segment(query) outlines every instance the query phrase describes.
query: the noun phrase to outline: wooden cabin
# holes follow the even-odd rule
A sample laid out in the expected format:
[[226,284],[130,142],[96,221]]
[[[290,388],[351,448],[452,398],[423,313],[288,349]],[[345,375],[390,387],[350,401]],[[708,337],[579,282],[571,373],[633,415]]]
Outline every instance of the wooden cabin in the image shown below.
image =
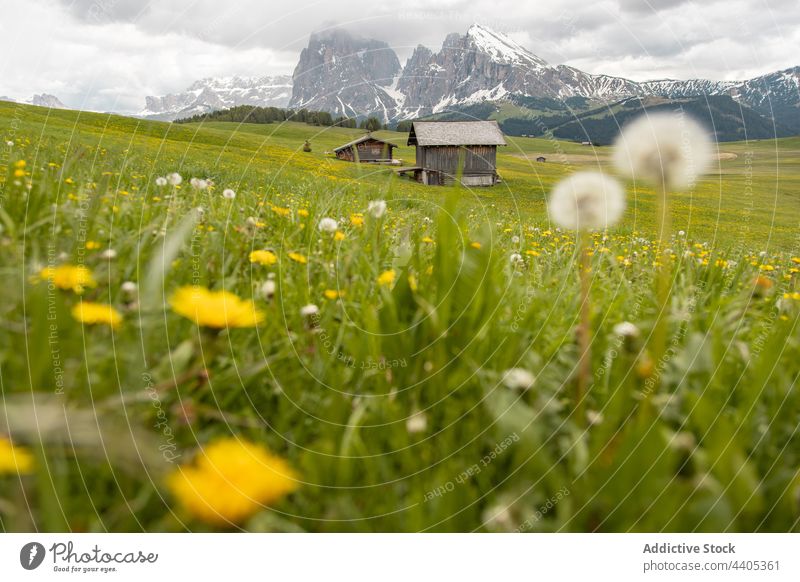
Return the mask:
[[504,137],[496,121],[417,121],[412,124],[407,144],[416,146],[416,167],[403,169],[400,173],[411,173],[416,180],[427,185],[450,185],[459,175],[464,186],[492,186],[500,181],[496,169],[496,156],[497,146],[506,146]]
[[395,144],[377,138],[369,134],[364,135],[364,136],[335,148],[334,152],[337,158],[344,160],[353,162],[355,161],[373,163],[393,163],[393,149],[399,146]]
[[543,156],[538,156],[536,159],[536,161],[542,163],[546,162],[546,158]]

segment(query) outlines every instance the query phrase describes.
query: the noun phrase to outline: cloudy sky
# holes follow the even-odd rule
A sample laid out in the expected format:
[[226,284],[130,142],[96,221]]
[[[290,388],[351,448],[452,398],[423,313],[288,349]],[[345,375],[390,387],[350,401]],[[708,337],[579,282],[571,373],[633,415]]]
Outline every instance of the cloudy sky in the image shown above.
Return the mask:
[[0,95],[23,100],[35,93],[53,93],[69,107],[105,111],[135,112],[143,108],[145,96],[181,91],[199,77],[291,73],[311,31],[336,24],[391,44],[403,61],[418,43],[437,50],[448,32],[464,32],[475,21],[506,33],[552,64],[566,63],[592,73],[605,73],[640,80],[665,77],[684,78],[741,79],[800,64],[800,0],[550,0],[546,2],[517,0],[405,0],[398,2],[336,1],[274,0],[4,0],[0,27]]

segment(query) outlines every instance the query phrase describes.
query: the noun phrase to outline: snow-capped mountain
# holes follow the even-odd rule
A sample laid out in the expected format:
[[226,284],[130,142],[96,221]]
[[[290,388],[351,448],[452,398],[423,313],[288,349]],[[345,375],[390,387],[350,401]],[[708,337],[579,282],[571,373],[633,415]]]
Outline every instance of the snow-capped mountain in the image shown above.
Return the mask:
[[[651,99],[682,100],[708,96],[727,97],[786,131],[800,132],[800,68],[796,67],[743,81],[679,80],[667,79],[639,82],[619,77],[588,73],[567,65],[552,65],[506,35],[476,23],[463,34],[448,34],[437,53],[420,44],[402,67],[396,53],[385,42],[358,37],[342,29],[332,29],[312,34],[291,77],[205,79],[197,82],[184,92],[160,97],[148,97],[146,107],[141,116],[162,119],[177,119],[242,104],[328,111],[334,115],[362,118],[373,115],[387,122],[461,111],[472,106],[492,105],[507,102],[541,113],[542,108],[553,110],[556,116],[571,115],[635,98],[653,103]],[[532,116],[523,114],[519,121],[519,131],[525,133],[524,121]],[[719,110],[733,111],[723,100],[716,103]],[[743,118],[756,119],[749,112]]]
[[287,74],[279,76],[208,78],[197,81],[183,92],[157,97],[146,96],[146,107],[136,115],[146,118],[168,120],[183,118],[240,105],[284,107],[288,105],[292,90],[292,80]]
[[[58,109],[66,109],[66,106],[54,95],[44,93],[42,94],[34,94],[31,98],[24,101],[23,103],[43,107]],[[0,101],[16,102],[16,100],[6,96],[0,97]]]
[[[293,95],[290,106],[324,109],[335,114],[361,117],[375,115],[387,121],[437,114],[478,103],[506,101],[521,97],[563,99],[580,96],[596,105],[634,97],[660,97],[672,99],[710,95],[729,95],[744,105],[769,115],[763,106],[767,102],[773,111],[788,107],[796,114],[800,97],[798,93],[798,67],[743,82],[695,80],[661,80],[638,82],[619,77],[588,73],[567,65],[551,65],[506,35],[479,24],[473,24],[464,35],[449,33],[438,53],[420,45],[414,50],[399,75],[393,76],[396,59],[392,50],[378,41],[355,39],[344,31],[328,32],[324,39],[314,34],[295,71]],[[381,53],[380,66],[374,69],[363,58],[371,52]]]
[[384,42],[354,36],[342,29],[331,29],[311,35],[307,48],[303,49],[293,75],[293,92],[289,106],[294,109],[304,108],[328,111],[337,115],[352,116],[361,116],[363,111],[374,113],[385,119],[393,118],[398,104],[404,99],[396,90],[396,77],[400,70],[400,62],[395,52]]

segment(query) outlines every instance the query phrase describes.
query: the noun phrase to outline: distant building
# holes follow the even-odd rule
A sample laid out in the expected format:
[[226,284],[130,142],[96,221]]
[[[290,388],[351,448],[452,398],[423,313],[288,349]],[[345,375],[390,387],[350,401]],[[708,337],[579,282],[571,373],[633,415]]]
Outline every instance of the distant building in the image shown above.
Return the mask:
[[411,173],[416,180],[427,185],[450,185],[459,176],[462,184],[468,186],[492,186],[500,180],[496,170],[496,154],[497,146],[507,146],[503,135],[496,121],[466,121],[448,122],[440,121],[422,122],[413,122],[409,135],[407,145],[416,146],[416,166],[400,170],[401,174]]
[[546,160],[547,159],[543,156],[538,156],[536,159],[537,162],[545,162]]
[[594,144],[590,141],[582,141],[581,144],[583,146],[591,146]]
[[371,134],[367,134],[357,139],[342,145],[334,149],[334,154],[340,159],[353,162],[354,161],[374,163],[392,163],[393,159],[393,149],[399,146],[392,143],[375,137]]

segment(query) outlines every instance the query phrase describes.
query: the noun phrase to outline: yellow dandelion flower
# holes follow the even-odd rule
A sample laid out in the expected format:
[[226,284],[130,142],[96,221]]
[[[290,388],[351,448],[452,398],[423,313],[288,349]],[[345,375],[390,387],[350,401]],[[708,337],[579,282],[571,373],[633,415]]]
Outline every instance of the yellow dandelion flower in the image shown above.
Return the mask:
[[101,248],[101,244],[98,242],[90,240],[86,242],[85,246],[87,250],[95,250]]
[[796,257],[792,257],[791,259],[792,263],[796,264],[800,264],[800,258]]
[[276,254],[271,251],[267,250],[257,250],[250,253],[249,257],[250,263],[258,263],[265,266],[270,266],[275,264],[278,260]]
[[210,444],[198,457],[193,464],[181,466],[167,477],[167,486],[183,508],[194,517],[212,525],[223,526],[241,522],[295,490],[298,485],[298,476],[285,460],[272,454],[262,446],[232,438],[226,438]]
[[334,235],[334,240],[339,241],[343,241],[346,237],[346,236],[343,231],[339,231],[337,230]]
[[303,255],[299,253],[295,252],[289,252],[288,257],[293,261],[302,264],[307,264],[307,258]]
[[416,277],[412,274],[410,274],[407,279],[408,280],[409,288],[415,293],[418,289],[418,282]]
[[14,163],[14,167],[19,168],[23,168],[27,165],[25,160],[20,159]]
[[323,292],[323,294],[325,298],[330,300],[334,300],[338,298],[344,294],[338,290],[328,289]]
[[32,472],[34,464],[34,457],[28,449],[23,447],[15,446],[6,438],[0,436],[0,475],[5,474],[28,474]]
[[16,169],[14,172],[14,177],[19,178],[21,178],[25,176],[26,174],[25,170],[23,169]]
[[256,308],[253,300],[243,300],[233,293],[226,291],[211,291],[201,286],[185,286],[176,290],[169,301],[174,312],[193,321],[200,326],[216,328],[233,328],[254,327],[263,321],[264,313]]
[[424,243],[428,244],[432,244],[435,242],[434,239],[428,236],[426,236],[421,239],[421,241]]
[[359,213],[351,214],[349,219],[351,224],[356,227],[363,227],[364,223],[364,219],[363,214]]
[[538,251],[532,250],[528,250],[527,249],[526,254],[530,256],[536,257],[540,256],[540,253]]
[[299,209],[297,213],[299,216],[304,217],[308,217],[309,215],[309,211],[306,209]]
[[112,305],[89,302],[81,302],[73,307],[72,314],[76,320],[88,325],[102,324],[117,328],[122,322],[122,316]]
[[481,243],[476,241],[469,244],[474,249],[481,249],[482,247]]
[[392,286],[395,280],[396,276],[396,272],[392,269],[383,272],[378,276],[377,281],[379,285],[384,286]]
[[83,266],[65,265],[61,265],[56,267],[46,267],[39,272],[38,276],[40,281],[51,281],[57,288],[65,290],[70,290],[76,293],[80,294],[88,287],[95,287],[97,283],[94,279],[91,271],[87,268]]
[[771,265],[767,264],[763,264],[758,267],[762,271],[770,272],[775,270],[775,267]]
[[791,293],[784,293],[783,298],[786,299],[800,300],[800,292],[795,292]]
[[270,208],[274,213],[282,217],[286,217],[290,215],[291,213],[291,209],[282,207],[279,207],[274,205]]

